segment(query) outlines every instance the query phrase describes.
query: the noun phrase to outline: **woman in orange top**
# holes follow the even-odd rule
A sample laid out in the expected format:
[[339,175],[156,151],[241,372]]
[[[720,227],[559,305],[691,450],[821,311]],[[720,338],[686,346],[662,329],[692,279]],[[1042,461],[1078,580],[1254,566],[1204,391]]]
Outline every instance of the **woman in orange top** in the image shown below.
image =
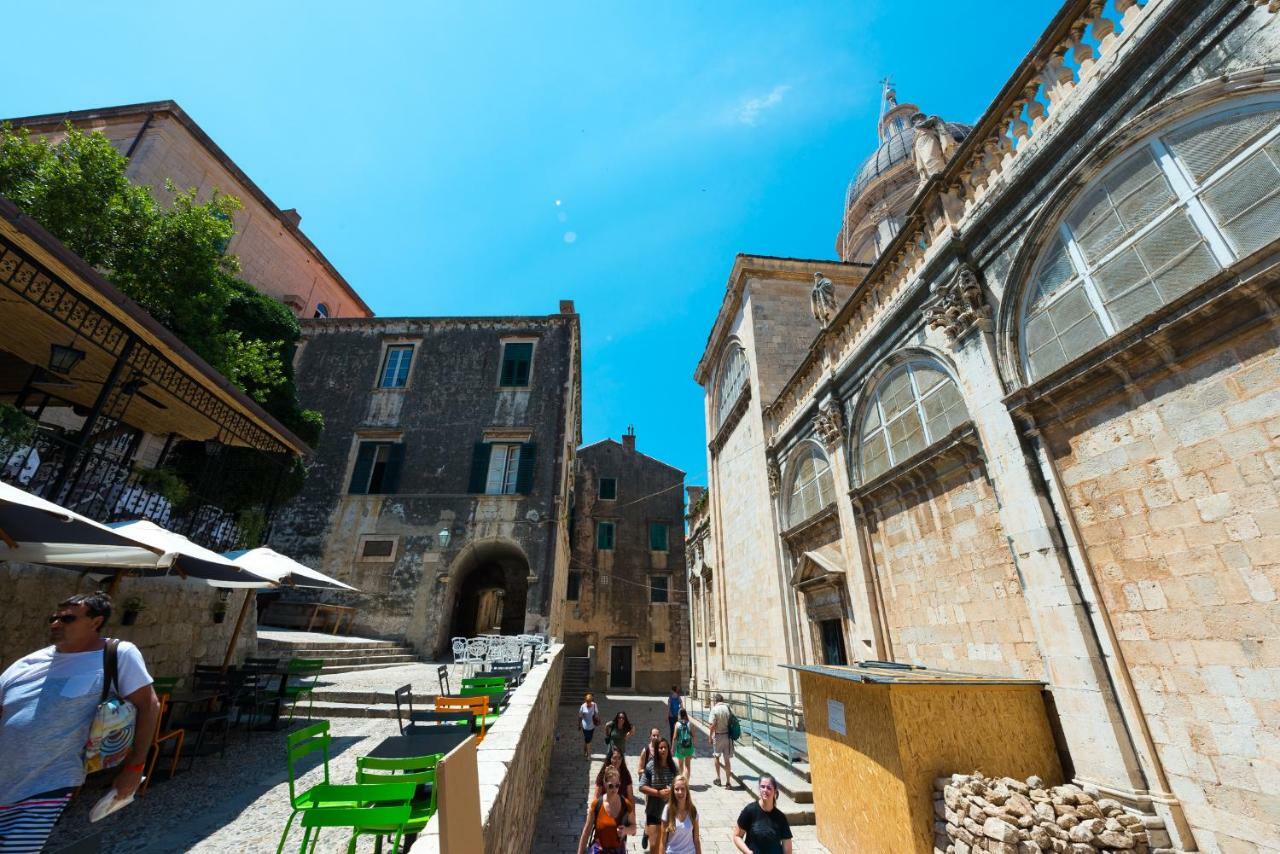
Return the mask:
[[594,800],[589,808],[577,849],[579,854],[624,854],[626,847],[625,837],[637,833],[633,815],[634,804],[621,794],[622,787],[619,773],[614,768],[606,766],[604,773],[604,795]]

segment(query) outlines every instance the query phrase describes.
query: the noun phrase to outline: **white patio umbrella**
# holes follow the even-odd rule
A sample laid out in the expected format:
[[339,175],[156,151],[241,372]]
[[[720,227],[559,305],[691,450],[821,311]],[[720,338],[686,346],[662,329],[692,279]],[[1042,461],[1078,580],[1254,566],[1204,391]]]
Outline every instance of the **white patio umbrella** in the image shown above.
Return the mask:
[[[108,528],[175,556],[170,568],[159,571],[165,574],[176,574],[205,580],[209,585],[216,587],[247,586],[274,586],[276,582],[272,578],[256,573],[211,550],[198,545],[183,535],[168,530],[148,520],[134,520],[109,524]],[[158,573],[146,570],[143,575],[153,575]]]
[[59,505],[0,481],[0,560],[29,562],[59,566],[100,567],[112,572],[129,569],[153,570],[166,568],[177,557],[160,546],[143,542]]
[[[358,591],[353,587],[304,565],[267,547],[227,552],[224,556],[239,566],[283,586],[304,587]],[[241,583],[229,582],[218,586],[239,587],[258,587],[267,585],[249,582]]]

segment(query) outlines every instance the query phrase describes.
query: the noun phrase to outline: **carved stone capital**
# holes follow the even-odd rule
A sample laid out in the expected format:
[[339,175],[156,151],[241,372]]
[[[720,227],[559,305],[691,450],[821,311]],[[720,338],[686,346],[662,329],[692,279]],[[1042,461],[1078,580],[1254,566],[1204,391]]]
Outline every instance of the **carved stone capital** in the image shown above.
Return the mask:
[[969,265],[963,263],[948,283],[935,282],[931,288],[931,296],[924,308],[924,316],[930,328],[941,328],[951,342],[959,342],[976,328],[989,329],[991,312],[975,273]]
[[828,449],[838,445],[842,439],[845,425],[843,413],[838,401],[831,399],[822,404],[813,421],[813,430]]
[[767,462],[767,469],[768,487],[770,496],[775,498],[780,494],[781,486],[781,475],[779,463],[774,459],[770,458]]

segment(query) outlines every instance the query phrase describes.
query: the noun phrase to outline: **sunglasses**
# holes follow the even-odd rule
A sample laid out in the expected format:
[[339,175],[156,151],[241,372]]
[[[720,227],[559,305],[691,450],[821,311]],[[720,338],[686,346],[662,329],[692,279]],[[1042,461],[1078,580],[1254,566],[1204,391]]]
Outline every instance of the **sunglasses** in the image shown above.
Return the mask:
[[610,784],[606,784],[606,788],[609,789],[615,789],[619,788],[619,785],[615,783],[608,783]]
[[64,624],[68,624],[74,622],[79,619],[81,615],[71,614],[61,614],[59,615],[53,615],[48,618],[48,624],[52,625],[55,623],[60,622]]

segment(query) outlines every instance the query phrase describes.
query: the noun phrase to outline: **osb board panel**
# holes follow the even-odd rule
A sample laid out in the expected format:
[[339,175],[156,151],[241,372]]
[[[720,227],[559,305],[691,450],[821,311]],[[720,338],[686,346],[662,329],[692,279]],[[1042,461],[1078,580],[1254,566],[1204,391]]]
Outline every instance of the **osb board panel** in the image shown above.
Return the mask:
[[[799,673],[808,729],[808,741],[818,838],[832,852],[902,852],[911,850],[908,811],[888,686],[860,685],[815,674]],[[841,736],[830,729],[827,715],[829,698],[844,704],[847,735]]]
[[1023,779],[1036,774],[1054,786],[1064,781],[1040,688],[1036,686],[901,686],[890,687],[891,703],[899,741],[898,750],[904,770],[904,786],[916,852],[933,852],[932,784],[936,777],[979,770],[989,776],[1007,776]]
[[[1025,777],[1035,774],[1054,784],[1063,780],[1040,690],[1033,686],[893,686],[860,684],[803,672],[799,675],[809,728],[808,739],[819,840],[831,851],[932,853],[932,781],[937,776],[981,770],[986,774]],[[832,732],[828,722],[828,699],[844,704],[846,736]]]
[[440,761],[437,768],[437,779],[440,792],[438,798],[438,812],[440,816],[440,849],[443,854],[466,854],[483,850],[483,836],[480,813],[478,773],[475,737],[466,740]]

